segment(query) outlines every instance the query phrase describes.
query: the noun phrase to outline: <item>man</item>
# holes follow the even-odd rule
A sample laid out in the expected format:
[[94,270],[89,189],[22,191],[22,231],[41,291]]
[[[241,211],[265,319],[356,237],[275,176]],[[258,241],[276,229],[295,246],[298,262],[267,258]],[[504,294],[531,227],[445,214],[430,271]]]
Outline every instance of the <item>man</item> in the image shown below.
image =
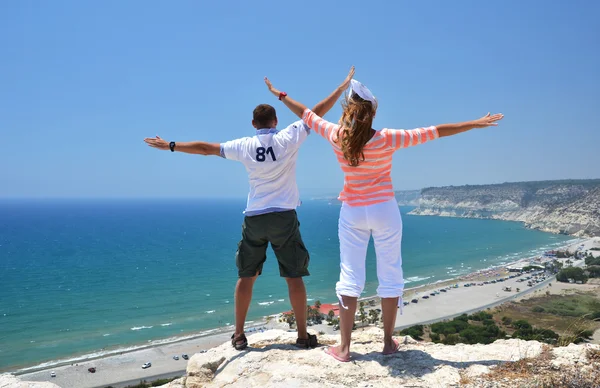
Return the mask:
[[[298,335],[296,346],[308,348],[318,346],[316,335],[308,334],[306,321],[307,309],[306,291],[302,277],[308,276],[309,254],[302,240],[295,208],[301,203],[295,177],[296,162],[299,148],[309,134],[309,128],[300,120],[280,131],[276,130],[278,122],[275,109],[268,104],[261,104],[254,109],[252,124],[256,131],[255,135],[218,144],[198,141],[190,142],[168,142],[159,137],[143,139],[149,146],[160,149],[203,155],[212,155],[242,162],[248,171],[250,187],[242,230],[242,237],[236,253],[236,262],[239,277],[235,291],[235,332],[232,336],[232,345],[238,350],[246,349],[248,343],[244,333],[244,324],[251,301],[254,282],[261,273],[269,242],[279,262],[280,276],[285,278],[288,285],[290,302],[296,318]],[[312,110],[321,116],[327,113],[347,88],[354,73],[353,66],[344,82],[325,100],[316,105]],[[286,95],[281,93],[280,98]]]

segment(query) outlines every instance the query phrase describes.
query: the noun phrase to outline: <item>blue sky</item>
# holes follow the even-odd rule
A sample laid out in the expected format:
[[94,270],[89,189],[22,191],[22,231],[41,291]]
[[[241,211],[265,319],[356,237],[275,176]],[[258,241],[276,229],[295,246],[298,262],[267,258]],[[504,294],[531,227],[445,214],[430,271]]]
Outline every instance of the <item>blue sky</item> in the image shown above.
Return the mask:
[[[264,87],[263,78],[266,74],[278,88],[311,107],[341,82],[351,65],[357,66],[355,78],[368,85],[381,102],[374,127],[407,128],[474,119],[490,111],[506,114],[499,127],[475,131],[397,152],[393,172],[395,189],[416,189],[428,186],[492,183],[510,181],[600,177],[598,151],[600,144],[600,28],[597,21],[600,5],[597,1],[523,1],[487,2],[480,1],[294,2],[107,1],[99,2],[65,1],[0,1],[0,129],[3,145],[0,155],[0,197],[244,197],[248,189],[243,165],[218,158],[160,152],[145,145],[142,138],[157,135],[176,141],[199,140],[219,142],[252,134],[251,113],[257,103],[270,103],[277,108],[281,128],[295,119]],[[326,141],[311,135],[301,150],[298,165],[298,183],[304,196],[338,192],[342,185],[342,175]],[[337,105],[326,117],[336,122],[341,111]]]

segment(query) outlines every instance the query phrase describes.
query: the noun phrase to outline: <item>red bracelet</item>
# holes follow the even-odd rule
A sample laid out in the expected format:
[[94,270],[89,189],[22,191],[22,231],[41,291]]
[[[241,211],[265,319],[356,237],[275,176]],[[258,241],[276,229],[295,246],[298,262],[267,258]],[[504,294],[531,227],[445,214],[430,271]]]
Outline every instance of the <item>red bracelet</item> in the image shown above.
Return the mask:
[[287,93],[285,92],[280,92],[279,96],[279,100],[282,100],[282,98],[287,96]]

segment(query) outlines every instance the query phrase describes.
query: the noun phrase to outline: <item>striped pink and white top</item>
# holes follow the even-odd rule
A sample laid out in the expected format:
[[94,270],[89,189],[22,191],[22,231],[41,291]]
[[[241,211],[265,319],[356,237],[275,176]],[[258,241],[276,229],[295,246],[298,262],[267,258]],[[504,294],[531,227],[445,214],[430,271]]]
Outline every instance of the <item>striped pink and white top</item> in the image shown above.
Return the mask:
[[340,147],[336,142],[340,126],[329,122],[323,119],[307,108],[303,114],[303,121],[312,129],[331,143],[340,165],[344,173],[344,186],[338,199],[352,206],[365,206],[387,201],[394,196],[391,177],[392,159],[393,154],[396,150],[424,143],[439,137],[438,129],[434,126],[409,130],[384,129],[377,131],[365,146],[364,151],[365,160],[355,167],[349,166]]

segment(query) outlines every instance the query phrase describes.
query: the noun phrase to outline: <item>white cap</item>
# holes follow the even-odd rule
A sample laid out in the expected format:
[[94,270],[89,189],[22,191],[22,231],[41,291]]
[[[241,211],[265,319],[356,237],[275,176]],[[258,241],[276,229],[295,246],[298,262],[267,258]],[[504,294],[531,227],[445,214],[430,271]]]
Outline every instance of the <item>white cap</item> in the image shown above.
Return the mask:
[[376,108],[377,104],[377,100],[368,88],[358,81],[352,78],[351,83],[351,92],[350,97],[352,94],[352,92],[357,94],[358,96],[367,101],[370,101]]

